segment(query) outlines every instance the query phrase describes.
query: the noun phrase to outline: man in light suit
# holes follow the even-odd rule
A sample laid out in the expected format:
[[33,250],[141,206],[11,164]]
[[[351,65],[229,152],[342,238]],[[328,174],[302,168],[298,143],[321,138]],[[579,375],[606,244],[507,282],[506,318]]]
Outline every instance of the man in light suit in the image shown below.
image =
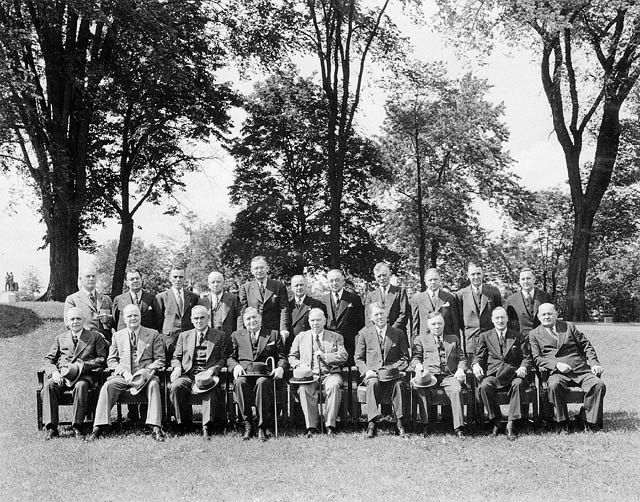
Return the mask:
[[519,331],[526,337],[532,329],[540,325],[540,322],[537,315],[540,305],[544,303],[551,303],[552,299],[551,295],[545,291],[535,287],[536,278],[531,268],[523,268],[520,272],[518,279],[522,290],[508,297],[505,303],[505,307],[510,315],[512,312],[517,319],[519,324]]
[[475,350],[475,344],[480,332],[492,329],[491,314],[494,308],[502,305],[502,296],[497,287],[483,283],[483,271],[482,267],[471,262],[468,266],[468,277],[471,284],[455,293],[459,307],[459,326],[464,335],[463,344],[469,363],[471,363]]
[[165,347],[167,360],[171,359],[179,333],[193,328],[191,321],[191,309],[199,304],[199,296],[193,293],[188,291],[184,288],[185,280],[185,269],[175,268],[170,271],[169,277],[172,287],[167,290],[156,295],[154,302],[153,308],[156,318],[156,328],[163,336]]
[[430,268],[425,273],[425,282],[427,285],[427,290],[421,293],[415,294],[411,300],[412,319],[412,332],[411,339],[413,342],[418,335],[427,333],[427,315],[433,312],[440,312],[445,322],[444,333],[458,335],[459,333],[458,316],[459,318],[457,298],[454,295],[442,289],[440,271],[436,268]]
[[222,273],[214,271],[208,275],[209,294],[200,299],[199,304],[205,307],[209,315],[209,325],[225,333],[226,337],[230,337],[233,332],[243,328],[240,301],[237,295],[224,291],[224,277]]
[[324,329],[326,322],[326,317],[323,310],[319,308],[313,308],[309,314],[310,330],[301,332],[295,337],[289,356],[289,363],[292,368],[304,367],[310,369],[314,375],[323,379],[319,382],[298,385],[298,393],[305,418],[308,438],[317,432],[319,418],[318,405],[320,385],[326,393],[325,408],[325,420],[328,435],[334,434],[338,412],[342,396],[342,388],[343,380],[340,368],[346,363],[348,357],[344,344],[343,338],[340,334]]
[[327,277],[330,289],[329,293],[323,296],[322,301],[325,306],[327,314],[327,329],[340,333],[343,336],[345,347],[349,355],[348,364],[353,364],[356,338],[360,329],[364,326],[364,310],[362,302],[359,296],[355,293],[350,292],[344,289],[344,276],[340,270],[334,269],[328,272]]
[[126,272],[126,282],[128,291],[115,297],[113,304],[113,316],[114,322],[118,331],[125,327],[125,323],[121,314],[124,308],[130,304],[134,304],[138,306],[141,312],[141,325],[151,329],[155,329],[156,322],[153,310],[154,295],[143,289],[143,281],[141,272],[135,268]]
[[289,304],[289,310],[291,313],[291,322],[290,329],[291,335],[287,340],[285,347],[285,353],[289,354],[292,343],[295,336],[302,332],[310,329],[309,318],[310,313],[313,308],[319,308],[324,312],[326,317],[326,307],[322,302],[308,295],[306,279],[301,275],[296,275],[291,278],[291,288],[293,292],[293,297]]
[[[58,436],[58,400],[61,393],[67,389],[71,389],[73,394],[72,424],[75,438],[84,438],[83,424],[86,413],[89,389],[95,384],[91,371],[105,366],[108,348],[108,344],[100,333],[84,329],[84,320],[82,310],[78,308],[72,307],[67,312],[65,318],[68,330],[56,337],[47,355],[45,355],[43,369],[45,373],[44,385],[41,393],[43,405],[43,420],[46,430],[45,441]],[[64,379],[60,372],[64,367],[71,364],[80,364],[79,377],[74,383]]]
[[377,283],[378,287],[372,291],[367,292],[364,304],[365,317],[366,317],[365,325],[371,324],[368,306],[373,303],[380,303],[385,306],[389,325],[406,333],[411,314],[409,302],[406,292],[403,288],[390,284],[391,274],[389,266],[383,262],[375,264],[374,271],[374,276]]
[[480,381],[479,388],[480,395],[493,427],[492,435],[497,436],[499,432],[501,415],[500,406],[497,402],[497,390],[502,389],[508,390],[510,400],[506,433],[507,439],[514,441],[517,436],[515,429],[516,421],[523,417],[522,399],[526,388],[526,383],[525,379],[531,366],[531,357],[529,345],[525,336],[508,328],[508,318],[506,309],[502,307],[496,307],[491,315],[494,329],[480,333],[473,365],[474,376]]
[[260,313],[263,327],[270,330],[278,330],[285,344],[289,336],[289,324],[290,318],[288,293],[285,284],[279,281],[268,278],[269,268],[266,259],[262,256],[256,256],[251,261],[251,270],[254,280],[245,282],[240,288],[239,296],[243,314],[248,307],[253,307]]
[[444,389],[446,395],[450,403],[452,412],[454,433],[460,439],[464,438],[464,413],[461,395],[467,367],[466,359],[460,343],[460,338],[456,335],[444,333],[445,322],[441,312],[433,312],[427,315],[427,333],[422,333],[415,339],[412,352],[412,366],[417,374],[429,373],[438,382],[433,386],[416,389],[419,398],[418,402],[425,436],[427,432],[427,405],[429,394],[440,388]]
[[96,291],[96,279],[97,275],[94,268],[89,267],[79,273],[79,291],[68,296],[65,301],[64,310],[65,318],[69,309],[74,307],[81,309],[84,319],[84,328],[91,331],[97,331],[101,333],[109,343],[111,341],[112,313],[113,304],[111,298]]
[[266,376],[256,377],[248,377],[245,370],[254,362],[266,363],[268,358],[273,357],[276,367],[272,376],[276,380],[282,379],[286,365],[286,359],[282,337],[277,330],[272,330],[262,327],[261,316],[257,309],[249,306],[245,311],[243,317],[245,329],[234,332],[231,337],[232,345],[232,352],[228,360],[228,369],[232,372],[234,379],[234,396],[244,423],[244,429],[243,440],[249,440],[252,434],[251,418],[252,414],[251,407],[255,404],[258,421],[258,437],[262,442],[267,440],[267,426],[271,413],[273,401],[273,384],[271,378]]
[[[165,365],[165,352],[162,337],[157,331],[141,326],[141,314],[137,305],[131,304],[126,306],[123,312],[126,328],[114,333],[113,342],[110,348],[107,362],[109,368],[114,370],[113,374],[101,388],[97,404],[93,430],[89,440],[93,441],[103,434],[103,429],[111,424],[111,410],[121,394],[128,392],[132,389],[133,374],[145,368],[151,372],[164,369]],[[161,430],[162,412],[161,394],[158,376],[153,375],[142,391],[147,393],[148,409],[145,423],[152,427],[152,438],[157,441],[165,441]]]
[[386,382],[379,381],[378,372],[384,367],[392,367],[402,371],[407,369],[409,361],[408,343],[405,333],[388,325],[385,307],[379,303],[374,303],[369,306],[372,324],[362,329],[359,334],[355,354],[355,361],[366,388],[366,399],[368,423],[367,438],[375,437],[377,429],[376,422],[379,418],[378,407],[385,395],[390,395],[393,409],[397,420],[397,429],[401,436],[406,436],[403,420],[405,396],[405,385],[402,376],[394,380]]
[[[189,401],[196,375],[203,372],[208,372],[211,377],[218,376],[222,368],[226,367],[227,359],[231,351],[231,345],[230,338],[217,329],[209,327],[209,315],[205,306],[197,306],[192,309],[191,316],[194,329],[180,333],[171,363],[173,369],[170,378],[171,383],[169,393],[178,426],[183,432],[191,423],[191,406]],[[202,432],[205,439],[210,437],[216,403],[221,398],[220,387],[215,387],[208,391],[201,393],[202,401]]]
[[605,383],[599,378],[603,372],[603,368],[599,362],[595,351],[591,343],[572,323],[557,320],[557,312],[553,304],[545,303],[540,306],[538,316],[542,324],[529,333],[529,340],[534,363],[539,369],[549,371],[548,384],[549,397],[555,409],[556,420],[562,431],[567,432],[569,416],[565,397],[568,387],[575,385],[580,386],[585,391],[584,408],[586,421],[585,429],[595,431],[602,427],[603,413],[603,401],[606,391]]

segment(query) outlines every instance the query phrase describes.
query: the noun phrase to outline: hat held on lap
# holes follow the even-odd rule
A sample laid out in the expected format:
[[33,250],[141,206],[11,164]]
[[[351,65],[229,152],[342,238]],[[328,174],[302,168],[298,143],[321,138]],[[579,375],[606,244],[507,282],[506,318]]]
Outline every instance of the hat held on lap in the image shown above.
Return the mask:
[[82,361],[77,363],[71,363],[65,366],[60,369],[60,373],[64,380],[65,384],[69,387],[71,387],[75,384],[82,374],[83,365]]
[[268,365],[266,363],[258,362],[250,362],[245,370],[245,376],[254,377],[258,377],[269,376],[271,372]]
[[148,383],[155,374],[155,370],[151,371],[146,368],[142,368],[134,373],[131,380],[130,384],[131,384],[130,392],[133,396],[139,394],[142,390]]
[[210,372],[207,370],[199,373],[195,375],[194,382],[192,386],[192,392],[196,394],[207,392],[211,390],[217,386],[219,382],[219,376],[212,376]]
[[387,382],[391,381],[396,380],[403,377],[403,376],[397,367],[391,366],[382,366],[378,371],[378,380],[381,382]]
[[310,369],[304,366],[297,366],[293,371],[293,377],[289,379],[289,383],[294,384],[302,384],[311,383],[317,381],[319,377],[313,373]]
[[416,388],[426,388],[434,386],[437,384],[437,378],[433,375],[427,370],[422,372],[417,372],[413,379],[411,381],[412,386]]
[[504,387],[510,384],[513,379],[516,375],[516,369],[508,363],[502,363],[497,372],[496,377],[500,386]]

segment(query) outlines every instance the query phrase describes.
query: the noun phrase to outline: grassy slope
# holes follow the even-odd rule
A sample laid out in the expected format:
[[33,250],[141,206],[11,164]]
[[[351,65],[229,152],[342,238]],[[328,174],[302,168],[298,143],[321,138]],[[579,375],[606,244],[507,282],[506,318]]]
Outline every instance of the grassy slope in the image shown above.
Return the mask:
[[[511,445],[505,438],[471,437],[461,443],[448,434],[437,434],[425,439],[413,435],[408,441],[383,433],[375,441],[366,441],[360,433],[339,435],[338,439],[285,437],[262,444],[255,441],[244,443],[233,433],[204,444],[197,435],[171,440],[159,445],[142,435],[115,436],[88,445],[65,437],[45,444],[35,426],[35,372],[53,337],[62,329],[60,304],[24,304],[46,319],[38,323],[36,329],[23,334],[13,323],[16,336],[0,339],[3,362],[0,366],[0,380],[9,383],[0,390],[0,500],[67,500],[75,498],[101,500],[201,500],[209,497],[224,500],[379,500],[460,498],[464,500],[498,499],[575,500],[596,496],[601,499],[640,499],[640,480],[637,475],[638,452],[640,448],[640,388],[635,355],[640,352],[639,326],[591,325],[583,328],[594,344],[606,369],[605,432],[592,435],[579,433],[568,436],[549,434],[527,434]],[[0,331],[8,333],[7,311],[0,307]]]

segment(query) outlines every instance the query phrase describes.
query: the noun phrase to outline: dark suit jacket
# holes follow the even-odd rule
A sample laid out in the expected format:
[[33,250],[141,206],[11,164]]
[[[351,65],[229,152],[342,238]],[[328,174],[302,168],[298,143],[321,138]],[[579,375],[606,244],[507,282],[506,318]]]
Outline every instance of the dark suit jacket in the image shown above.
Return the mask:
[[57,336],[54,340],[49,352],[45,355],[43,369],[47,377],[50,377],[54,371],[59,370],[62,366],[80,361],[84,364],[82,374],[87,376],[89,380],[93,381],[91,377],[91,370],[105,367],[108,350],[108,345],[104,338],[100,333],[83,329],[79,336],[77,345],[74,347],[71,330],[69,330]]
[[182,331],[193,329],[193,325],[191,321],[191,309],[199,304],[199,296],[186,290],[183,290],[184,304],[184,312],[180,314],[173,290],[171,288],[156,295],[154,302],[153,309],[156,319],[156,329],[164,335],[169,335],[177,339],[178,334]]
[[459,306],[459,323],[460,329],[464,331],[464,348],[467,354],[474,354],[475,341],[481,332],[494,328],[491,319],[492,310],[497,307],[502,305],[502,299],[501,294],[497,287],[487,284],[483,284],[482,291],[481,303],[477,309],[474,299],[471,285],[459,290],[456,294]]
[[301,306],[297,308],[295,299],[290,300],[289,305],[289,309],[291,313],[291,321],[289,329],[290,335],[286,342],[286,353],[288,354],[294,339],[300,332],[309,330],[310,326],[308,321],[310,310],[313,308],[320,308],[327,316],[326,307],[322,302],[308,295],[306,295]]
[[243,315],[246,307],[254,307],[262,314],[262,326],[267,329],[283,331],[288,329],[289,323],[289,302],[287,289],[283,282],[268,278],[266,284],[264,299],[260,294],[258,282],[254,280],[246,282],[240,287],[239,296]]
[[363,378],[368,370],[378,371],[382,366],[392,366],[396,367],[400,370],[404,370],[408,367],[409,359],[408,345],[406,334],[400,330],[392,327],[388,325],[387,327],[383,352],[381,349],[376,327],[373,325],[363,328],[359,334],[355,354],[355,363],[360,373]]
[[[165,350],[162,336],[155,330],[141,326],[139,331],[137,343],[137,362],[138,368],[147,368],[151,370],[163,369],[165,366]],[[113,342],[109,350],[108,362],[108,367],[114,370],[114,375],[122,375],[126,371],[133,374],[131,362],[131,346],[128,329],[126,328],[115,333],[113,337]]]
[[[214,328],[208,327],[205,334],[204,343],[206,347],[206,369],[212,369],[215,375],[219,374],[221,369],[226,366],[228,358],[231,352],[231,344],[230,337],[221,331]],[[192,370],[195,359],[195,355],[197,339],[196,330],[194,329],[180,333],[171,362],[171,367],[181,367],[184,374],[188,374]]]
[[459,329],[458,320],[459,316],[457,299],[454,295],[440,288],[435,302],[435,306],[432,306],[428,291],[414,295],[411,301],[412,317],[412,322],[411,339],[413,340],[420,334],[428,333],[427,320],[428,314],[432,312],[440,312],[444,318],[445,324],[444,333],[459,335]]
[[503,364],[507,364],[511,366],[515,369],[522,367],[528,371],[531,367],[531,355],[529,345],[525,336],[513,330],[507,329],[505,337],[505,346],[501,352],[497,331],[494,329],[480,333],[476,347],[476,353],[473,362],[479,364],[485,372],[486,376],[495,376]]
[[210,322],[212,327],[222,331],[229,337],[235,331],[243,328],[243,324],[241,312],[241,306],[240,301],[237,295],[227,292],[223,292],[221,300],[215,312],[211,312],[211,294],[210,294],[199,300],[199,304],[205,307],[210,312],[211,316]]
[[327,314],[327,320],[326,329],[340,333],[344,338],[345,348],[352,358],[355,351],[355,338],[364,325],[364,309],[360,298],[357,294],[344,290],[338,305],[335,307],[335,313],[332,307],[331,293],[326,294],[322,298]]
[[[418,363],[422,363],[425,368],[433,374],[441,374],[441,363],[439,353],[436,342],[432,334],[428,333],[422,333],[415,338],[412,350],[412,359],[411,364],[413,368]],[[466,371],[467,367],[466,358],[462,349],[459,336],[455,335],[445,334],[443,337],[443,345],[445,350],[446,366],[449,374],[453,375],[459,368]]]
[[278,330],[270,330],[263,327],[260,331],[257,350],[254,354],[249,331],[245,329],[235,331],[231,336],[232,350],[230,357],[228,359],[228,369],[231,371],[239,364],[246,369],[250,362],[261,362],[265,363],[268,357],[273,357],[276,362],[276,366],[286,368],[287,364],[282,339]]
[[513,326],[513,329],[518,329],[525,337],[534,328],[541,324],[537,316],[540,305],[546,303],[552,303],[552,298],[550,294],[543,290],[538,288],[534,288],[534,304],[532,313],[529,311],[523,297],[522,291],[513,294],[508,297],[505,303],[505,307],[509,315],[510,319],[516,315],[519,327]]
[[562,362],[571,366],[574,373],[583,373],[591,371],[591,366],[600,365],[595,350],[590,342],[572,323],[563,321],[556,321],[557,340],[541,325],[529,332],[529,341],[534,364],[539,368],[547,370],[551,374],[556,372],[556,362]]
[[[141,324],[148,328],[155,329],[156,321],[153,309],[154,295],[147,291],[142,290],[140,303],[139,306],[141,313]],[[131,297],[131,293],[128,291],[114,298],[113,311],[113,317],[116,330],[120,330],[125,327],[124,318],[122,317],[122,313],[125,307],[132,303]]]
[[388,317],[387,320],[388,324],[395,328],[399,329],[406,332],[408,323],[411,316],[409,302],[405,289],[390,284],[386,297],[383,302],[382,293],[380,287],[368,292],[365,298],[364,306],[365,320],[365,326],[371,324],[369,304],[378,302],[383,303]]
[[96,291],[96,302],[97,306],[94,306],[91,300],[84,290],[80,290],[70,295],[65,299],[64,312],[65,318],[69,309],[74,307],[80,309],[84,316],[84,328],[87,330],[100,332],[109,342],[111,339],[111,319],[105,326],[100,322],[98,318],[100,310],[109,310],[109,314],[112,314],[113,303],[110,297]]

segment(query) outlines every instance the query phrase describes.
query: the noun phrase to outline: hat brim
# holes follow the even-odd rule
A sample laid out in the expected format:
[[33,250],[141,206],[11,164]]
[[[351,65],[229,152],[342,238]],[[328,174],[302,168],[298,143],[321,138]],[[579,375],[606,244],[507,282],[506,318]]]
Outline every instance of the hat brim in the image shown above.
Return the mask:
[[144,370],[140,370],[134,374],[133,377],[134,377],[139,374],[144,374],[142,375],[148,376],[147,377],[139,387],[131,387],[130,390],[131,395],[136,395],[140,393],[147,385],[151,380],[155,374],[155,370],[148,373],[140,373]]
[[317,382],[319,380],[319,376],[318,375],[314,375],[314,376],[306,378],[298,379],[294,378],[290,378],[289,381],[290,384],[297,384],[297,385]]
[[269,377],[271,376],[270,373],[246,373],[243,375],[240,376],[251,377]]
[[63,380],[66,386],[71,387],[79,380],[82,375],[82,372],[84,364],[80,364],[72,363],[79,367],[78,368],[77,376],[73,379],[63,378]]
[[424,384],[420,384],[416,383],[414,379],[411,380],[411,383],[414,388],[429,388],[435,386],[438,382],[437,378],[432,375],[431,379],[428,383]]
[[209,391],[214,389],[219,383],[220,379],[216,376],[213,376],[213,382],[209,385],[206,387],[200,387],[194,382],[192,385],[192,393],[197,394],[205,393]]

